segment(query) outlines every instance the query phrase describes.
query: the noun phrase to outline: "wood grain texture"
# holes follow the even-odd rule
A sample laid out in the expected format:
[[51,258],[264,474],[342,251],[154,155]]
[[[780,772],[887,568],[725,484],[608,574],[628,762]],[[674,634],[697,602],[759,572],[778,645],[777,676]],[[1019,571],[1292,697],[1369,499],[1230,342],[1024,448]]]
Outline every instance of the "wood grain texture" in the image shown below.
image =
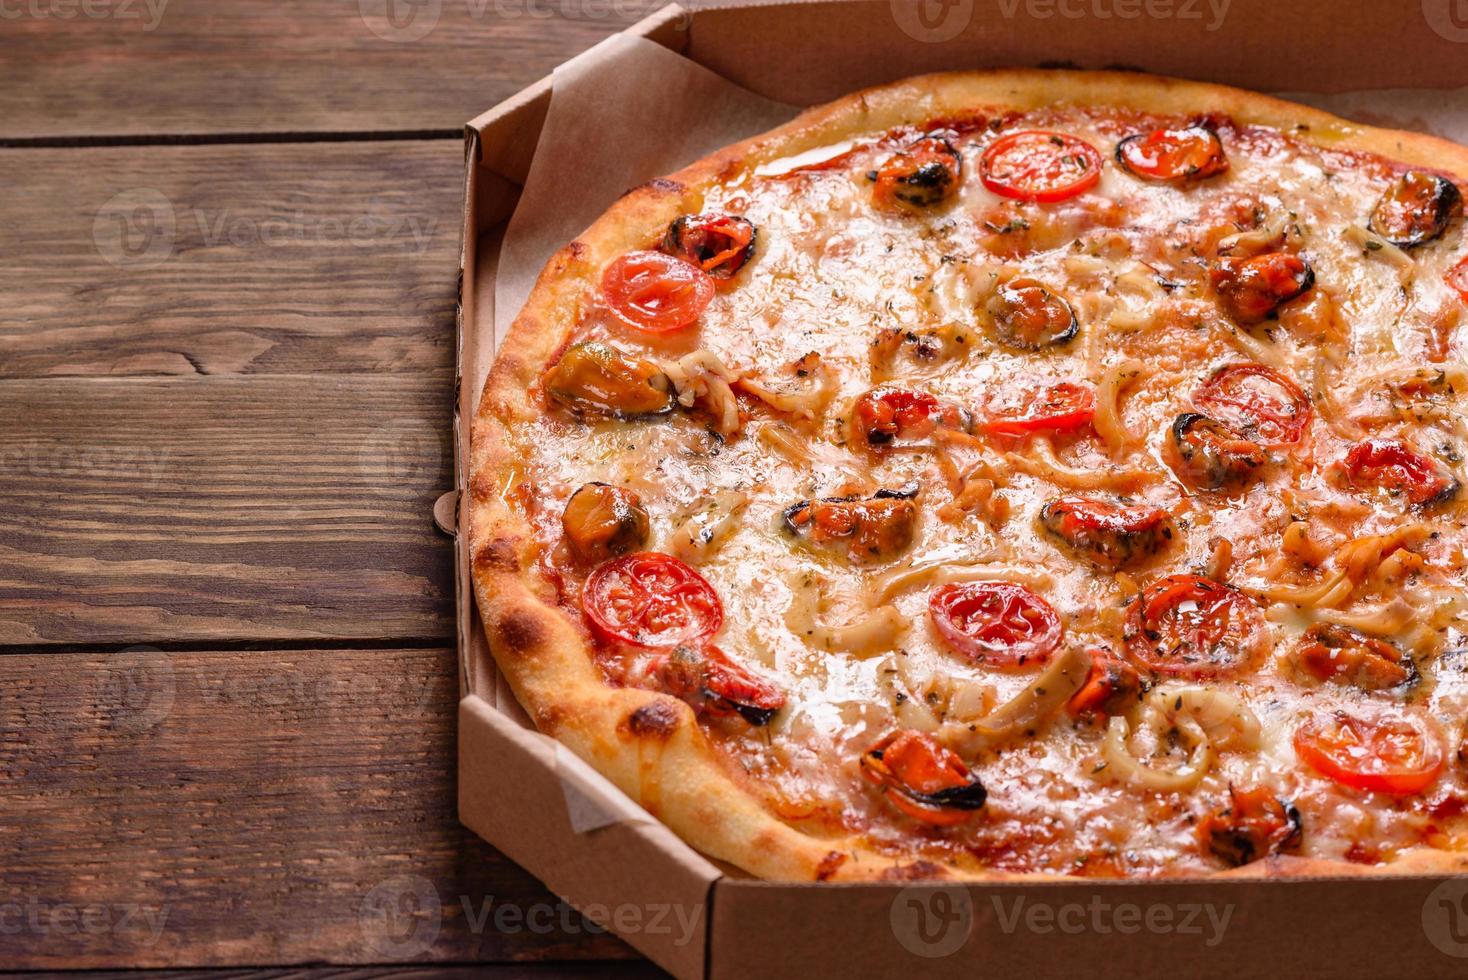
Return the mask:
[[435,130],[448,133],[594,43],[663,5],[661,0],[312,0],[292,4],[266,0],[84,0],[27,0],[10,5],[0,36],[0,88],[7,92],[6,111],[0,115],[0,139],[128,134],[209,134],[418,131]]
[[24,973],[0,973],[0,978],[23,977],[29,980],[462,980],[481,978],[488,980],[580,980],[585,977],[600,980],[651,980],[668,975],[647,961],[602,961],[591,963],[569,962],[536,962],[414,965],[380,965],[353,967],[312,966],[275,968],[267,967],[156,970],[29,971]]
[[451,547],[431,523],[432,502],[452,483],[448,430],[453,387],[447,375],[321,375],[163,379],[56,379],[0,382],[0,557],[0,646],[326,640],[451,640],[453,621]]
[[8,968],[207,965],[611,958],[632,956],[621,943],[589,926],[531,878],[456,824],[454,786],[456,677],[452,650],[410,650],[10,655],[0,661],[0,962]]
[[446,372],[452,369],[454,300],[462,210],[463,158],[460,140],[0,150],[7,191],[0,228],[0,378],[70,375],[180,375],[249,373]]

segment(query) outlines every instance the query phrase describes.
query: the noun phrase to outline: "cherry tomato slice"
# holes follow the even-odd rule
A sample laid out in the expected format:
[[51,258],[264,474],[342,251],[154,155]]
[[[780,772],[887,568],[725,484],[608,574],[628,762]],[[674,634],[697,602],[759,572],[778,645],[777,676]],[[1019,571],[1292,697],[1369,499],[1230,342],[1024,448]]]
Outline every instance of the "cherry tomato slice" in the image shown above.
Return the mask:
[[953,826],[967,821],[973,812],[984,805],[987,795],[984,786],[957,754],[939,744],[932,736],[915,730],[899,730],[886,736],[864,754],[860,759],[863,775],[879,787],[883,796],[898,809],[913,819],[936,826]]
[[981,427],[990,434],[1017,438],[1039,432],[1072,432],[1090,426],[1095,412],[1095,396],[1091,388],[1068,382],[1020,390],[1008,390],[988,403],[987,410],[988,416]]
[[1145,180],[1178,182],[1205,179],[1226,172],[1230,164],[1218,135],[1205,126],[1190,126],[1184,128],[1158,129],[1146,134],[1137,134],[1121,141],[1116,148],[1116,160],[1130,173]]
[[757,236],[755,226],[747,218],[721,213],[704,213],[681,216],[673,221],[665,234],[662,247],[664,251],[698,267],[715,279],[729,279],[745,265],[753,253]]
[[1199,411],[1268,446],[1282,446],[1298,443],[1311,420],[1312,412],[1308,398],[1293,381],[1272,369],[1258,363],[1242,363],[1223,367],[1216,371],[1193,396],[1193,402]]
[[723,621],[723,607],[713,587],[698,572],[676,557],[655,552],[641,552],[604,562],[591,573],[582,592],[582,607],[595,632],[605,640],[646,648],[674,647],[685,644],[697,646],[718,631]]
[[1381,713],[1365,719],[1339,711],[1313,718],[1297,728],[1293,741],[1298,756],[1314,770],[1340,784],[1362,790],[1401,796],[1420,793],[1436,780],[1444,767],[1445,754],[1440,740],[1424,721],[1411,716]]
[[1257,608],[1238,590],[1201,576],[1182,574],[1167,576],[1145,589],[1129,607],[1124,630],[1127,653],[1136,664],[1155,673],[1193,679],[1213,678],[1239,670],[1255,659],[1260,650],[1262,638],[1262,618]]
[[1006,198],[1045,203],[1059,202],[1076,196],[1092,188],[1101,179],[1102,155],[1090,144],[1073,136],[1050,131],[1027,130],[1010,133],[996,140],[985,149],[980,162],[980,176],[984,186],[994,193]]
[[871,447],[882,447],[898,441],[911,441],[923,439],[939,427],[968,431],[972,421],[966,412],[952,405],[944,403],[929,393],[905,389],[877,388],[862,394],[853,405],[850,422],[855,440]]
[[1450,287],[1456,291],[1464,303],[1468,303],[1468,258],[1465,258],[1446,274],[1445,280]]
[[714,284],[708,273],[686,261],[660,252],[643,250],[629,252],[612,261],[604,270],[601,280],[601,292],[612,312],[632,327],[643,332],[661,334],[681,329],[694,322],[713,298]]
[[1059,645],[1063,631],[1059,617],[1047,602],[1028,588],[1017,583],[999,581],[948,584],[934,590],[929,601],[929,615],[939,634],[951,648],[975,660],[997,667],[1022,666],[1032,663],[1042,665]]
[[1392,495],[1402,495],[1414,506],[1426,507],[1450,498],[1459,490],[1459,482],[1435,460],[1398,440],[1372,438],[1352,446],[1344,460],[1344,468],[1349,484],[1356,489],[1380,488]]

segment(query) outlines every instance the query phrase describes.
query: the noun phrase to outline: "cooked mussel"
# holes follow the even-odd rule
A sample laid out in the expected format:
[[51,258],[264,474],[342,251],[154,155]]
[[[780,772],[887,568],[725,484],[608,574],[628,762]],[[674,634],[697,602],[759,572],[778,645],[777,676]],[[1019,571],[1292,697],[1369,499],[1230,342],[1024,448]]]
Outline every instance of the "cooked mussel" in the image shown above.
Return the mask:
[[584,342],[570,346],[545,376],[544,387],[550,398],[575,411],[620,416],[658,415],[672,409],[674,402],[673,386],[660,367],[650,361],[627,355],[601,342]]
[[1230,783],[1228,804],[1208,814],[1199,824],[1196,832],[1199,839],[1208,850],[1231,866],[1241,866],[1297,847],[1302,837],[1302,820],[1300,812],[1294,805],[1279,799],[1263,787],[1244,790]]
[[1145,561],[1159,553],[1173,538],[1174,524],[1167,511],[1145,504],[1127,504],[1075,495],[1065,495],[1047,502],[1040,511],[1040,524],[1048,532],[1066,544],[1070,550],[1101,568],[1115,569]]
[[1414,661],[1388,640],[1372,637],[1354,628],[1342,624],[1316,623],[1305,631],[1295,652],[1296,662],[1300,668],[1320,680],[1337,682],[1370,691],[1386,690],[1415,682],[1420,676]]
[[696,710],[716,716],[739,715],[750,725],[758,727],[767,725],[785,704],[785,695],[773,684],[733,661],[717,647],[710,645],[699,649],[688,647],[676,647],[664,662],[660,671],[662,683],[669,691],[689,702]]
[[650,531],[649,515],[634,492],[599,482],[591,482],[580,487],[568,501],[561,517],[567,543],[578,558],[588,562],[598,562],[640,550],[646,545]]
[[1462,193],[1454,182],[1438,175],[1417,171],[1410,171],[1398,178],[1386,191],[1373,210],[1369,224],[1371,230],[1392,244],[1402,248],[1414,248],[1441,237],[1462,207]]
[[711,212],[680,216],[671,223],[664,236],[663,250],[696,266],[715,279],[729,279],[741,269],[753,255],[757,238],[757,227],[745,217]]
[[878,205],[889,207],[900,206],[924,208],[939,204],[955,193],[961,176],[961,157],[952,145],[943,137],[929,136],[917,140],[900,150],[883,166],[867,175],[874,181],[874,199]]
[[1174,468],[1187,483],[1200,489],[1219,490],[1240,488],[1259,476],[1269,461],[1268,453],[1262,446],[1225,424],[1198,413],[1185,413],[1177,417],[1170,429],[1172,455]]
[[967,432],[973,429],[973,417],[968,411],[922,391],[889,387],[880,387],[867,391],[856,399],[851,408],[849,419],[850,434],[853,441],[875,449],[881,449],[896,443],[916,443],[927,439],[939,428]]
[[896,808],[916,820],[938,826],[950,826],[964,822],[986,803],[987,792],[981,781],[957,755],[923,732],[909,729],[892,732],[864,753],[860,761],[862,772]]
[[985,308],[994,325],[997,338],[1004,344],[1024,351],[1034,351],[1071,341],[1079,332],[1079,323],[1069,303],[1057,293],[1039,281],[1029,278],[1015,278],[1003,284],[988,301]]
[[1315,282],[1315,273],[1310,263],[1300,256],[1282,252],[1272,252],[1246,259],[1231,256],[1220,258],[1210,277],[1225,309],[1234,320],[1242,324],[1254,324],[1273,316],[1280,307],[1311,289]]
[[870,562],[890,559],[905,550],[912,543],[918,512],[914,499],[916,488],[895,491],[881,490],[868,499],[850,496],[799,501],[784,511],[783,522],[787,531],[803,537],[814,545],[843,547],[852,562]]

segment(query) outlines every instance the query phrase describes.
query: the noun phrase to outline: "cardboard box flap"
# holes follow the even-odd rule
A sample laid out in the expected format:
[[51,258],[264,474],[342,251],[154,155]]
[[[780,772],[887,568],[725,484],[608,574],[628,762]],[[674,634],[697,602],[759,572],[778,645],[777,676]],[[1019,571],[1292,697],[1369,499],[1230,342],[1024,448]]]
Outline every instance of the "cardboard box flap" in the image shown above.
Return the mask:
[[[470,123],[460,318],[457,486],[465,490],[469,425],[492,356],[493,338],[513,318],[541,265],[629,186],[684,165],[706,152],[779,122],[793,110],[855,89],[926,71],[1020,65],[1124,66],[1277,92],[1369,122],[1423,130],[1468,141],[1468,18],[1451,14],[1463,0],[1424,0],[1406,5],[1309,0],[1287,5],[1258,0],[816,0],[700,9],[665,8]],[[1355,878],[1327,881],[1225,880],[1020,883],[966,888],[928,884],[853,886],[783,885],[742,880],[699,855],[579,759],[536,731],[494,667],[471,600],[465,517],[461,512],[456,548],[463,699],[460,709],[460,810],[466,824],[679,977],[770,975],[875,975],[922,970],[924,975],[1172,973],[1251,976],[1266,957],[1288,973],[1461,975],[1468,949],[1468,880]],[[670,903],[698,911],[697,926],[682,938],[623,925],[604,912],[628,904]],[[1168,927],[1068,926],[1073,908],[1088,916],[1092,901],[1170,918]],[[645,114],[611,118],[571,98],[577,88]],[[1226,939],[1208,943],[1207,904],[1231,917]],[[714,94],[721,91],[754,110],[736,127]],[[700,112],[657,101],[671,94],[703,102]],[[944,922],[968,922],[955,943]],[[689,68],[689,87],[664,82]]]
[[[699,976],[703,972],[711,886],[721,872],[586,765],[549,738],[527,728],[475,696],[461,701],[459,722],[460,814],[465,823],[516,861],[533,869],[540,879],[600,925],[619,928],[623,938],[678,976]],[[648,922],[661,909],[668,909],[667,929],[653,930]],[[642,925],[634,931],[625,926],[635,917]]]
[[[517,186],[523,186],[530,171],[551,101],[554,75],[542,79],[469,122],[466,128],[477,136],[478,161],[481,168],[504,178]],[[613,35],[560,67],[555,71],[578,70],[576,66],[595,62],[603,56],[600,49],[620,38],[639,37],[679,52],[686,48],[689,12],[675,4],[670,4],[645,18],[622,33]]]
[[[748,4],[699,11],[691,23],[687,56],[757,95],[801,105],[817,104],[867,86],[927,72],[1015,66],[1127,68],[1269,92],[1290,90],[1330,93],[1390,86],[1408,90],[1463,83],[1443,66],[1465,63],[1468,17],[1458,0],[1425,0],[1403,4],[1357,0],[1278,3],[1271,0],[943,0],[819,0],[807,3]],[[820,38],[819,55],[789,40]]]

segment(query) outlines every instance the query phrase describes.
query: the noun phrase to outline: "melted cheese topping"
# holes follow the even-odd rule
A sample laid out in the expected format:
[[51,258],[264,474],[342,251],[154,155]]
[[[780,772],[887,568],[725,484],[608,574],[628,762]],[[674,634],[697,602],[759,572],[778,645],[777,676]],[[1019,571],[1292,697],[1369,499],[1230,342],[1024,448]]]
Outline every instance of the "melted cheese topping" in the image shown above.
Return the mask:
[[[535,523],[573,618],[587,569],[566,556],[558,515],[572,491],[593,479],[636,491],[652,516],[651,549],[687,556],[716,588],[727,616],[714,642],[782,687],[788,702],[767,728],[707,717],[704,727],[748,785],[784,820],[818,837],[857,833],[894,854],[1011,870],[1106,875],[1194,873],[1226,867],[1197,839],[1196,824],[1226,802],[1228,785],[1266,788],[1301,812],[1303,855],[1381,863],[1414,846],[1464,847],[1468,787],[1455,759],[1468,697],[1468,658],[1459,654],[1465,537],[1460,501],[1418,510],[1399,497],[1344,488],[1334,465],[1363,436],[1404,438],[1454,468],[1465,443],[1460,411],[1463,304],[1443,278],[1468,250],[1460,218],[1440,240],[1403,254],[1364,229],[1376,201],[1402,168],[1382,159],[1323,150],[1293,135],[1216,121],[1232,167],[1225,175],[1185,185],[1142,182],[1111,162],[1118,139],[1180,120],[1056,108],[1004,120],[1005,129],[1050,128],[1086,139],[1108,159],[1098,186],[1072,200],[1046,206],[1002,200],[977,180],[978,159],[994,130],[973,128],[952,138],[964,161],[958,194],[930,210],[876,208],[868,174],[911,134],[874,134],[802,159],[767,165],[708,191],[704,211],[740,213],[759,228],[756,254],[689,329],[656,338],[618,325],[589,282],[577,336],[671,362],[699,350],[756,384],[800,388],[783,367],[814,351],[835,385],[811,419],[739,393],[739,431],[720,439],[715,416],[699,406],[652,420],[577,419],[556,408],[517,435],[525,469],[519,498]],[[1146,583],[1176,572],[1208,573],[1248,593],[1260,609],[1268,652],[1256,668],[1222,681],[1154,681],[1232,694],[1259,723],[1256,745],[1217,744],[1204,776],[1187,791],[1161,792],[1133,785],[1105,763],[1106,721],[1056,713],[1028,736],[966,758],[989,791],[988,804],[960,827],[926,828],[889,806],[859,772],[860,754],[894,728],[952,731],[1019,693],[1042,668],[991,669],[946,647],[928,620],[928,595],[939,581],[997,579],[1027,583],[1059,612],[1068,645],[1102,644],[1122,653],[1126,605]],[[1299,445],[1277,449],[1262,478],[1232,495],[1190,489],[1168,464],[1169,427],[1216,367],[1258,361],[1291,378],[1311,398],[1314,418]],[[855,398],[881,381],[927,392],[975,412],[1014,387],[1063,380],[1093,386],[1101,404],[1094,429],[1020,441],[981,436],[878,452],[850,443],[846,416]],[[1346,788],[1297,760],[1291,737],[1302,721],[1340,708],[1359,713],[1377,706],[1428,718],[1450,762],[1424,793],[1396,797]],[[780,526],[784,509],[799,500],[915,484],[921,513],[912,544],[894,560],[860,563],[807,545]],[[1077,559],[1039,525],[1044,502],[1074,490],[1157,505],[1173,516],[1177,534],[1158,556],[1116,573]],[[1376,693],[1309,677],[1291,659],[1301,631],[1319,621],[1344,621],[1395,640],[1418,662],[1420,682]],[[1317,285],[1256,327],[1232,322],[1207,278],[1220,239],[1248,253],[1278,246],[1309,258]],[[1036,278],[1069,300],[1082,326],[1074,341],[1033,353],[1000,344],[982,310],[997,284],[1018,276]],[[1410,553],[1343,575],[1342,545],[1414,527]],[[1140,732],[1130,750],[1161,771],[1185,765],[1189,744],[1177,729]],[[873,341],[890,327],[904,334],[949,330],[950,344],[927,358],[905,343],[874,364]],[[643,654],[602,648],[608,683],[654,685]],[[718,540],[691,549],[689,520],[718,526]],[[1125,715],[1141,728],[1142,701]]]

